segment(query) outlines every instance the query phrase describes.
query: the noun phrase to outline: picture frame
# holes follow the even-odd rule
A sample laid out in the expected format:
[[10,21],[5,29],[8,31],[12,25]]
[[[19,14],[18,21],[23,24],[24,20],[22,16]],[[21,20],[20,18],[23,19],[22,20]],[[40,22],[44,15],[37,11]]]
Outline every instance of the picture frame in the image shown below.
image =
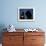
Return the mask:
[[18,10],[18,21],[34,21],[35,19],[35,9],[31,7],[19,7]]

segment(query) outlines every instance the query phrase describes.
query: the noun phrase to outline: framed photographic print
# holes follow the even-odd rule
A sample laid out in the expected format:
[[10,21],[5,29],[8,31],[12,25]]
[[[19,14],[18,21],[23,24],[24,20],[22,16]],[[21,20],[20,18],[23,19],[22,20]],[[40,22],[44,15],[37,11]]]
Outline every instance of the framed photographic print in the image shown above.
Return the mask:
[[35,9],[30,7],[19,7],[18,10],[18,21],[34,21],[35,19]]

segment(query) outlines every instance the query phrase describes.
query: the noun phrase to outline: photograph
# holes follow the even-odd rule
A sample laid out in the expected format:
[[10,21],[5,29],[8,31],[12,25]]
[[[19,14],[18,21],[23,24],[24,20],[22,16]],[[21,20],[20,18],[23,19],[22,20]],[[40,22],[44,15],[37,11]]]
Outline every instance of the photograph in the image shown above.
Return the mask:
[[18,20],[21,21],[33,21],[35,19],[35,15],[34,8],[19,8],[18,11]]

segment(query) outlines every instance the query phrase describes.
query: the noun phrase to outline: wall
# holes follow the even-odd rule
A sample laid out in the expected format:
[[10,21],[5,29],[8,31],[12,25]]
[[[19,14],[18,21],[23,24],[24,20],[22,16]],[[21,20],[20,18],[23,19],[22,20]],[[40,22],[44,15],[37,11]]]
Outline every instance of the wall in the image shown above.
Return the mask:
[[[39,27],[42,28],[46,33],[46,7],[45,3],[46,5],[46,0],[0,0],[0,32],[3,26],[3,28],[10,24],[12,24],[17,28],[23,28],[21,29],[26,28],[30,28],[28,27],[32,28],[30,27],[35,28]],[[35,8],[35,21],[31,22],[18,22],[17,18],[18,14],[17,13],[17,8],[19,7],[31,7]]]
[[[40,27],[38,26],[46,28],[46,22],[43,20],[46,20],[46,5],[45,7],[46,1],[44,0],[34,0],[36,1],[32,0],[19,0],[21,1],[17,0],[1,0],[1,9],[0,22],[0,26],[1,24],[6,26],[10,24],[12,24],[17,28],[25,28],[34,27],[32,28],[36,27]],[[31,7],[35,8],[35,21],[33,22],[18,22],[17,17],[18,13],[17,15],[17,8],[19,7]]]

